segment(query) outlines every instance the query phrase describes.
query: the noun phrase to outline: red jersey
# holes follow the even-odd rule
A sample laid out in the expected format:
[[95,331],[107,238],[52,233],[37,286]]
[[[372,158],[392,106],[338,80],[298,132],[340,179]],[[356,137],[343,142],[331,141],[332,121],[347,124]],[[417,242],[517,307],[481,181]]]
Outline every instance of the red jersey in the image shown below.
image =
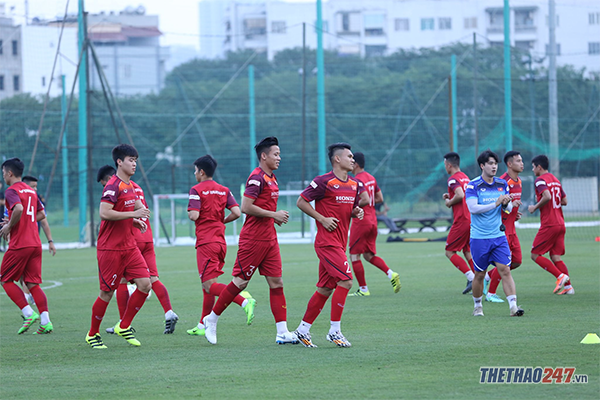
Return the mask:
[[192,187],[189,193],[188,211],[194,210],[200,213],[199,218],[195,221],[196,247],[209,243],[221,243],[226,244],[225,237],[225,208],[230,209],[238,205],[234,197],[228,188],[219,184],[213,180],[206,180]]
[[[143,234],[140,229],[134,228],[134,233],[136,241],[142,243],[153,243],[153,236],[151,226],[148,218],[142,218],[141,220],[147,225],[147,229]],[[149,208],[144,195],[143,189],[137,184],[133,181],[130,181],[134,188],[135,192],[141,201],[144,207]]]
[[[522,192],[522,183],[521,179],[517,176],[517,181],[513,180],[507,172],[499,178],[506,181],[508,185],[509,190],[509,194],[512,195],[512,200],[521,200]],[[502,213],[502,220],[504,225],[506,229],[506,234],[516,234],[515,223],[518,210],[518,207],[513,207],[513,208],[510,214]]]
[[[255,200],[254,204],[262,209],[274,212],[277,211],[277,203],[279,195],[278,183],[274,174],[270,176],[265,173],[260,167],[256,167],[252,172],[247,180],[244,196]],[[258,217],[250,215],[247,215],[245,222],[240,233],[240,239],[252,240],[269,241],[277,240],[277,237],[273,218]]]
[[460,223],[466,223],[470,224],[471,219],[470,214],[466,202],[466,187],[470,180],[466,174],[461,171],[459,171],[454,174],[448,178],[448,191],[450,198],[450,200],[454,198],[456,189],[460,187],[465,195],[464,199],[459,203],[457,203],[452,206],[453,214],[453,224]]
[[563,215],[561,201],[566,195],[559,180],[552,173],[546,173],[535,179],[535,184],[536,199],[538,203],[542,197],[542,193],[547,190],[550,192],[551,200],[540,208],[540,218],[542,227],[546,226],[563,225],[564,227],[564,217]]
[[[132,249],[137,247],[134,230],[133,223],[133,219],[130,218],[117,221],[102,220],[98,237],[97,250],[119,250]],[[103,191],[101,202],[113,204],[113,210],[121,212],[134,212],[136,200],[139,198],[135,191],[132,181],[125,183],[115,174],[108,181]]]
[[339,180],[332,171],[329,173],[316,177],[301,194],[302,198],[309,202],[315,200],[315,210],[325,217],[332,217],[338,219],[337,228],[330,232],[325,229],[321,224],[317,225],[318,230],[315,242],[315,247],[339,246],[346,250],[348,238],[348,231],[353,209],[359,204],[359,195],[365,190],[361,183],[353,177],[349,177],[346,181]]
[[378,187],[376,179],[371,175],[365,171],[358,173],[355,177],[357,181],[359,181],[367,192],[369,197],[369,203],[362,207],[364,211],[364,217],[362,220],[356,219],[352,222],[353,226],[366,225],[377,225],[377,217],[375,207],[375,194],[381,191],[379,187]]
[[38,233],[38,229],[36,215],[38,211],[44,210],[44,206],[39,199],[36,192],[28,185],[22,182],[17,182],[8,187],[5,193],[5,205],[10,219],[13,213],[13,209],[16,204],[21,204],[23,207],[22,215],[18,223],[12,227],[10,234],[9,249],[17,249],[29,247],[41,247],[40,237]]

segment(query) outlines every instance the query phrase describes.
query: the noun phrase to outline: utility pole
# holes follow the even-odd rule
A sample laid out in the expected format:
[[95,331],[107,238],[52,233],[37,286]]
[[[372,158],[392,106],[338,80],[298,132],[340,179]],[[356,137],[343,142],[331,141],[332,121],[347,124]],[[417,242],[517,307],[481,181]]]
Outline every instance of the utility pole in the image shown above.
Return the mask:
[[[79,0],[78,21],[78,40],[79,52],[81,56],[79,79],[79,107],[78,111],[79,115],[78,120],[79,137],[78,142],[78,179],[79,201],[79,241],[84,243],[85,237],[86,214],[87,204],[87,188],[88,184],[87,175],[87,150],[88,146],[87,139],[87,130],[88,126],[87,119],[87,99],[88,87],[87,76],[88,65],[87,52],[87,34],[84,13],[84,0]],[[94,229],[90,226],[90,232]]]
[[505,101],[505,135],[506,151],[512,150],[512,126],[511,85],[511,63],[510,56],[511,58],[510,41],[510,13],[509,0],[504,0],[504,7],[503,11],[504,25],[504,83],[505,93],[504,97]]
[[549,69],[548,73],[549,81],[549,127],[550,151],[549,158],[551,171],[555,176],[560,177],[559,151],[558,150],[559,143],[558,136],[558,122],[557,99],[557,83],[556,60],[556,47],[555,26],[556,22],[555,7],[555,0],[549,0]]
[[[302,133],[302,145],[301,158],[302,156],[301,165],[301,187],[304,187],[306,169],[305,165],[306,131],[306,24],[307,23],[303,22],[303,41],[302,64]],[[301,213],[301,226],[302,238],[305,234],[305,220],[304,213]]]
[[478,148],[478,111],[477,88],[478,71],[477,48],[477,43],[476,34],[477,33],[473,32],[473,62],[474,68],[473,91],[473,96],[474,118],[474,139],[475,159],[477,158],[479,153]]
[[254,77],[254,67],[251,63],[248,67],[249,96],[249,127],[250,149],[249,153],[250,157],[250,173],[257,167],[257,162],[256,155],[254,151],[254,146],[256,145],[255,114],[255,100]]
[[316,4],[317,8],[317,20],[316,24],[317,36],[317,84],[318,128],[318,160],[319,174],[324,174],[326,171],[326,161],[325,146],[326,140],[325,107],[325,94],[324,71],[323,38],[322,2],[322,0],[317,0]]

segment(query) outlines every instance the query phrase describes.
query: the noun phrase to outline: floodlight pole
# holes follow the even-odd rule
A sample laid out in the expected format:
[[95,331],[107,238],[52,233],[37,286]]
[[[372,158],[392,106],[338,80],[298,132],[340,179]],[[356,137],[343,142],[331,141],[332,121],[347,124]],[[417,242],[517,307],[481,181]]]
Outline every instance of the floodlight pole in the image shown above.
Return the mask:
[[[301,187],[304,187],[305,176],[306,170],[305,162],[306,138],[306,24],[307,23],[303,22],[303,41],[302,64],[302,131],[301,172]],[[305,231],[305,218],[304,213],[301,213],[301,230],[302,236],[304,239]]]
[[325,101],[324,63],[323,44],[323,31],[322,8],[322,0],[317,0],[316,4],[317,10],[317,19],[316,23],[317,39],[317,95],[318,117],[318,160],[319,174],[321,175],[326,172],[326,157],[325,150],[326,146]]
[[[87,177],[87,131],[88,125],[87,121],[88,117],[87,113],[88,109],[87,104],[88,84],[87,79],[88,75],[86,72],[88,68],[87,57],[87,48],[86,44],[87,36],[86,26],[84,18],[84,0],[78,0],[78,45],[80,56],[82,53],[79,80],[79,92],[78,147],[78,179],[79,201],[79,242],[85,241],[85,233],[87,202],[87,190],[88,186]],[[89,229],[93,230],[93,226]]]
[[[62,139],[62,167],[63,183],[62,187],[63,197],[63,225],[68,228],[69,224],[69,193],[68,158],[66,127]],[[65,125],[67,110],[67,102],[65,84],[66,86],[66,78],[64,74],[61,77],[62,94],[61,99],[61,119],[62,125]]]
[[549,84],[549,130],[550,152],[549,157],[550,165],[550,169],[555,176],[560,176],[560,169],[558,145],[559,144],[558,135],[558,121],[557,98],[557,83],[556,60],[556,47],[555,26],[556,22],[555,7],[555,0],[549,0],[549,61],[548,78]]
[[503,18],[504,26],[504,83],[505,93],[504,97],[505,103],[505,135],[506,151],[511,151],[513,146],[512,141],[512,119],[511,96],[511,63],[510,59],[511,55],[510,44],[510,13],[509,0],[504,0]]
[[254,147],[256,144],[256,132],[255,127],[256,123],[255,118],[255,100],[254,77],[254,67],[251,63],[248,67],[249,103],[249,130],[250,144],[249,148],[250,170],[251,173],[257,166],[257,162],[256,155],[254,151]]
[[457,93],[456,60],[456,55],[452,54],[451,57],[451,120],[452,142],[452,151],[458,152],[458,145],[457,122]]

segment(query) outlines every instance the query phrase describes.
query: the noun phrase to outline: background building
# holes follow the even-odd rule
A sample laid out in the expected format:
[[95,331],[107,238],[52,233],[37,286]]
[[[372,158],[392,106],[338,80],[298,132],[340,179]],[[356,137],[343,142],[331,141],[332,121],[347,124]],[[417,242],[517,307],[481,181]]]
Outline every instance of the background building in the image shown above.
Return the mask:
[[[480,45],[504,45],[503,0],[331,0],[323,2],[324,47],[344,55],[358,55],[365,57],[390,54],[401,49],[436,48],[456,42],[472,43],[474,33]],[[302,46],[302,22],[307,23],[307,45],[314,48],[316,42],[315,25],[316,13],[315,2],[220,0],[205,0],[200,3],[201,58],[223,57],[226,52],[248,49],[267,52],[270,60],[279,50]],[[557,23],[556,34],[558,56],[557,63],[596,71],[600,70],[600,3],[594,0],[572,0],[556,4]],[[529,53],[539,60],[544,60],[548,49],[548,1],[510,0],[510,40],[512,46]]]
[[21,31],[19,26],[15,26],[12,19],[6,16],[4,3],[0,3],[0,100],[14,95],[15,94],[22,92],[22,68],[21,45]]

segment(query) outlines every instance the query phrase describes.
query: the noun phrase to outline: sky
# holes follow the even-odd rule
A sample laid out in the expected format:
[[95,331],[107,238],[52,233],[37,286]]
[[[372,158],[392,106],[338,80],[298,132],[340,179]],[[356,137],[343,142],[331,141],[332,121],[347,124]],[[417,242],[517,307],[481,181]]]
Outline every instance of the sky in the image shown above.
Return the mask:
[[[103,11],[121,11],[129,5],[136,7],[142,4],[146,9],[146,15],[159,15],[159,28],[164,34],[160,41],[163,46],[180,45],[199,47],[199,6],[199,0],[92,0],[84,0],[84,6],[87,11],[94,14]],[[52,19],[64,15],[67,0],[29,0],[29,18],[38,17],[42,19]],[[6,12],[10,14],[10,8],[14,7],[12,14],[16,24],[22,24],[25,20],[25,0],[0,0],[6,4]],[[78,0],[69,0],[69,14],[76,14],[78,9]],[[316,0],[295,0],[312,2]]]

